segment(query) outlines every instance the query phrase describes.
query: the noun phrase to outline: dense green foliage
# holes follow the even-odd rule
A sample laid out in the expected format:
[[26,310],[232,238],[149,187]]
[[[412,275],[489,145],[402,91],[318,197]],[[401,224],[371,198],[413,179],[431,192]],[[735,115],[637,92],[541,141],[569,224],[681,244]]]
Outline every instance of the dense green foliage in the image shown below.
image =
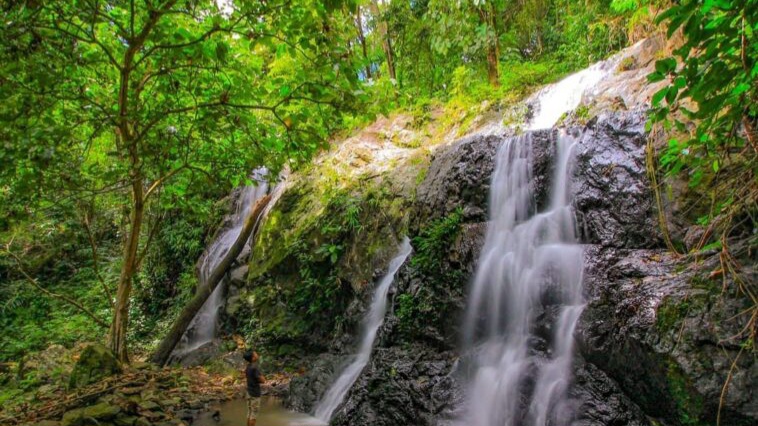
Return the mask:
[[717,223],[719,231],[729,233],[734,219],[755,213],[758,194],[755,189],[758,182],[756,155],[758,151],[758,41],[758,3],[754,0],[688,0],[675,5],[659,16],[657,20],[668,22],[668,35],[671,36],[681,30],[685,42],[673,52],[676,56],[657,61],[656,71],[648,77],[651,82],[666,80],[670,82],[653,96],[652,123],[661,123],[665,130],[680,134],[669,139],[668,148],[661,157],[661,164],[669,174],[686,173],[691,187],[705,188],[712,205],[709,214],[701,219],[701,224]]
[[397,299],[396,314],[399,318],[401,331],[411,338],[424,340],[430,336],[424,336],[423,325],[430,322],[436,324],[441,323],[440,319],[456,314],[452,301],[457,300],[460,294],[452,295],[442,294],[443,289],[456,289],[461,292],[465,285],[464,271],[449,266],[447,260],[463,223],[463,209],[457,209],[448,215],[434,220],[422,227],[412,241],[415,252],[410,262],[414,273],[421,278],[422,282],[414,292],[400,294]]
[[[288,2],[286,15],[279,4],[241,2],[229,10],[212,3],[168,0],[154,3],[78,1],[69,3],[19,2],[3,10],[3,41],[0,91],[5,101],[0,108],[1,137],[14,143],[1,146],[0,159],[13,166],[2,169],[2,202],[8,207],[3,220],[30,219],[25,212],[51,206],[71,217],[81,213],[83,203],[98,215],[104,205],[120,209],[119,231],[123,236],[124,251],[113,310],[110,343],[121,359],[127,359],[126,340],[132,286],[166,213],[176,209],[194,210],[193,197],[208,193],[208,187],[227,188],[240,183],[254,166],[265,164],[276,174],[286,163],[302,163],[326,143],[338,107],[351,100],[356,74],[340,70],[349,66],[334,43],[342,43],[340,37],[322,37],[340,3]],[[126,196],[131,202],[119,205]]]
[[500,0],[467,0],[461,1],[427,0],[410,2],[365,0],[359,2],[355,22],[360,36],[355,49],[363,68],[358,70],[363,77],[370,76],[372,84],[365,88],[369,96],[369,116],[396,108],[421,109],[432,100],[468,99],[467,106],[487,100],[500,104],[512,100],[514,94],[554,80],[563,75],[604,57],[651,31],[652,16],[658,6],[646,2],[619,7],[613,2],[598,0],[583,1],[533,0],[522,1]]
[[[284,2],[235,2],[232,8],[219,8],[215,2],[165,0],[143,2],[81,0],[70,2],[16,1],[3,7],[0,58],[0,139],[0,160],[5,166],[0,171],[0,233],[2,244],[0,293],[7,295],[0,313],[3,334],[1,359],[12,359],[55,342],[64,343],[102,338],[106,330],[95,323],[113,317],[117,289],[132,283],[129,337],[141,347],[151,345],[197,286],[194,266],[221,216],[216,201],[245,180],[252,167],[265,164],[274,174],[285,166],[301,167],[335,135],[395,110],[409,111],[420,127],[438,109],[443,109],[443,131],[456,126],[462,134],[474,116],[488,109],[509,106],[535,88],[603,57],[653,31],[653,17],[666,2],[639,0],[468,0],[454,1],[299,0]],[[332,296],[348,294],[335,269],[350,262],[349,239],[379,234],[376,224],[367,220],[378,205],[398,208],[387,195],[359,200],[349,192],[320,194],[332,220],[314,221],[318,240],[287,234],[287,252],[272,257],[295,256],[299,289],[292,288],[292,313],[304,316],[301,334],[322,326],[333,327]],[[432,270],[458,221],[453,217],[426,230],[413,242],[418,251],[414,266]],[[33,283],[54,293],[65,294],[91,311],[90,316],[65,300],[42,294]],[[738,94],[741,102],[754,98],[754,85]],[[731,24],[721,18],[712,32],[721,33]],[[277,304],[277,282],[267,300]]]

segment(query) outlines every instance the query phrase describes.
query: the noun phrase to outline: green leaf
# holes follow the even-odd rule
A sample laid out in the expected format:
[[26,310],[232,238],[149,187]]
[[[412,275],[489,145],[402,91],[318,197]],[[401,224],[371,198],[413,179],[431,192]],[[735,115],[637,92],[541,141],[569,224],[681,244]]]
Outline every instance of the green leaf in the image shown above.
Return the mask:
[[680,75],[675,78],[673,84],[674,82],[674,87],[676,87],[678,89],[684,88],[686,85],[686,78]]
[[666,96],[669,90],[668,86],[661,89],[653,95],[652,100],[652,105],[657,107],[660,103]]
[[657,72],[665,75],[675,70],[676,66],[676,60],[670,57],[660,60],[656,61],[655,68]]
[[647,75],[647,78],[648,82],[652,83],[664,80],[666,76],[662,73],[656,71],[651,73]]
[[740,83],[731,91],[732,95],[736,96],[740,95],[745,92],[751,87],[750,84],[746,83]]

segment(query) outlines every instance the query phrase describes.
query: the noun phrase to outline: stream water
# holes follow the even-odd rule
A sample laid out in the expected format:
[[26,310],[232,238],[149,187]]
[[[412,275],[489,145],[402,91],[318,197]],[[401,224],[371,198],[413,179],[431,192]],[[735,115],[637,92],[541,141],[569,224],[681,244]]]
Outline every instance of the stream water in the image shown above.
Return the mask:
[[[285,409],[277,398],[263,397],[261,403],[261,407],[257,421],[256,426],[323,426],[327,424],[320,420],[302,413],[293,412]],[[192,422],[192,426],[246,426],[247,410],[245,399],[235,399],[221,404],[202,414]],[[214,419],[213,415],[217,410],[219,414],[218,420]]]
[[[202,258],[199,269],[199,287],[208,286],[208,280],[218,264],[224,257],[241,232],[245,219],[250,213],[256,201],[268,193],[267,172],[266,168],[258,168],[253,173],[254,184],[244,187],[235,202],[234,213],[227,218],[228,227],[221,232],[209,247]],[[212,341],[216,336],[219,313],[224,304],[225,282],[221,282],[214,290],[198,312],[174,351],[172,356],[179,357],[193,351]]]
[[402,242],[397,255],[391,260],[387,272],[376,287],[370,308],[364,320],[363,333],[358,351],[352,361],[343,369],[338,378],[321,399],[315,410],[316,417],[328,423],[334,412],[339,406],[369,360],[378,331],[384,320],[387,308],[387,295],[396,273],[410,254],[412,250],[409,238],[405,237]]

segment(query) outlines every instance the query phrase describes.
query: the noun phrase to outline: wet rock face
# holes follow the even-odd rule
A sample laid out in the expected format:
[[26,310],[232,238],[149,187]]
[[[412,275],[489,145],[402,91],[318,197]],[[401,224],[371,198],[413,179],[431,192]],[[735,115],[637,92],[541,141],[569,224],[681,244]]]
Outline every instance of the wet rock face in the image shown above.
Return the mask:
[[[719,269],[718,255],[705,256],[698,264],[689,259],[673,259],[663,250],[645,165],[644,111],[629,111],[598,114],[586,126],[561,129],[576,136],[574,176],[571,185],[581,242],[585,244],[585,294],[587,305],[577,328],[577,352],[571,396],[575,403],[573,425],[590,426],[714,424],[723,384],[740,349],[737,341],[728,338],[744,332],[746,321],[744,299],[729,291],[723,294],[721,278],[709,279],[710,272]],[[423,273],[406,264],[400,271],[392,289],[393,304],[380,330],[372,359],[336,413],[332,425],[454,425],[463,407],[462,385],[455,372],[461,321],[468,285],[473,276],[486,229],[489,187],[497,152],[504,139],[500,136],[474,136],[438,150],[423,183],[418,187],[413,230],[462,206],[465,218],[455,243],[451,245],[438,271]],[[753,357],[742,355],[733,372],[721,414],[722,424],[741,425],[755,424],[758,413],[754,384],[758,371]],[[304,376],[292,381],[290,403],[295,409],[310,410],[332,382],[345,358],[328,353]],[[555,140],[560,131],[541,131],[533,134],[533,171],[538,210],[545,206],[553,167]],[[401,300],[415,301],[423,314],[409,325]],[[357,337],[352,335],[331,348],[348,354]],[[354,309],[348,320],[357,334],[364,309]],[[727,278],[729,290],[738,287]],[[547,340],[552,332],[546,329],[543,335]]]
[[614,247],[633,247],[637,248],[662,246],[653,208],[653,202],[646,170],[645,156],[646,138],[644,130],[645,117],[642,111],[625,113],[603,114],[597,117],[584,129],[569,129],[570,133],[581,131],[576,150],[576,161],[572,189],[577,220],[582,242]]
[[503,139],[497,136],[475,136],[466,138],[451,145],[440,147],[434,155],[425,179],[417,189],[418,222],[422,223],[427,220],[446,215],[461,206],[468,220],[475,221],[483,221],[487,219],[487,202],[490,184],[490,177],[494,169],[496,152]]
[[676,259],[661,250],[628,250],[610,249],[594,246],[588,248],[585,255],[587,265],[585,283],[589,300],[578,329],[579,346],[586,359],[604,371],[619,384],[620,388],[650,416],[675,424],[685,423],[714,424],[723,387],[734,360],[738,359],[726,392],[721,413],[722,424],[739,425],[753,424],[758,418],[758,403],[753,385],[758,372],[752,356],[740,356],[739,340],[733,338],[744,332],[749,319],[744,313],[747,307],[744,297],[735,293],[736,284],[727,276],[725,291],[720,277],[710,280],[709,274],[721,266],[717,255],[705,256],[701,263],[691,263],[691,259]]
[[327,353],[322,353],[310,363],[310,367],[307,374],[293,378],[290,382],[289,394],[285,402],[291,408],[300,412],[313,412],[320,399],[326,392],[331,384],[336,380],[341,368],[350,362],[350,355],[339,355]]
[[[488,218],[489,193],[491,177],[495,167],[498,150],[504,140],[504,136],[494,135],[475,135],[463,139],[451,145],[440,147],[434,155],[426,177],[417,189],[417,223],[423,223],[429,220],[446,215],[458,208],[463,208],[464,216],[467,222],[485,222]],[[548,181],[552,172],[552,159],[554,155],[554,132],[547,130],[533,132],[533,171],[536,197],[540,207],[547,198]]]
[[[459,387],[450,373],[456,355],[451,352],[438,353],[420,345],[405,347],[382,347],[376,348],[371,360],[352,388],[346,402],[333,414],[332,425],[436,425],[439,417],[462,397]],[[289,407],[302,412],[313,412],[320,398],[327,390],[349,358],[323,353],[314,363],[308,374],[293,379],[290,384]]]
[[643,411],[619,388],[618,384],[600,369],[578,357],[575,363],[574,378],[574,385],[571,389],[569,394],[575,405],[573,409],[577,416],[571,426],[652,426]]
[[440,415],[452,403],[461,398],[449,375],[455,358],[452,352],[431,352],[422,346],[405,348],[396,347],[376,349],[371,361],[351,390],[350,397],[346,402],[335,414],[331,424],[336,426],[365,425],[389,426],[400,425],[435,425]]

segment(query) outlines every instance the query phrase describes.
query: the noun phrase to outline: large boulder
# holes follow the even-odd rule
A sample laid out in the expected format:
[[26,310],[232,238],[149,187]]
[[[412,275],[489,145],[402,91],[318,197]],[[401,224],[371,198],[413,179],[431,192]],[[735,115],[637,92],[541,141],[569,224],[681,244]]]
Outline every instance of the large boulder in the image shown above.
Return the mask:
[[119,362],[111,351],[102,345],[96,344],[92,344],[85,347],[75,365],[70,377],[69,386],[72,390],[95,382],[105,377],[121,373],[122,368]]

